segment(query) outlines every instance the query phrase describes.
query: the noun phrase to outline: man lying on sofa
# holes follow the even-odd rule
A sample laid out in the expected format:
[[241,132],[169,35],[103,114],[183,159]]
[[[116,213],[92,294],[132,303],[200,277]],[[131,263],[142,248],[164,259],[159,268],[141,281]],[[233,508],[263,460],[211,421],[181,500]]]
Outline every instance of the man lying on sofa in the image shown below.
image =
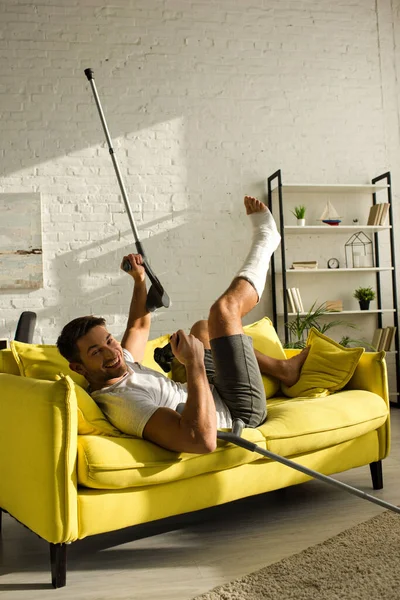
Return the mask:
[[[147,293],[141,255],[126,256],[132,267],[129,273],[134,278],[134,289],[126,330],[120,345],[106,329],[104,319],[91,316],[74,319],[64,327],[57,341],[58,350],[69,361],[71,369],[84,376],[89,383],[89,392],[112,424],[125,433],[145,438],[167,449],[179,452],[206,453],[216,449],[217,428],[231,427],[233,418],[241,418],[247,427],[256,427],[265,421],[267,414],[265,394],[260,371],[273,376],[289,386],[298,380],[309,348],[290,360],[279,360],[254,352],[251,338],[243,334],[242,319],[258,302],[263,292],[270,259],[281,241],[274,219],[266,206],[255,198],[245,196],[244,203],[253,227],[253,237],[250,250],[243,266],[226,291],[211,307],[208,320],[195,323],[189,335],[180,329],[170,337],[172,351],[177,360],[185,366],[187,383],[181,384],[173,381],[162,374],[141,365],[150,329],[150,314],[146,309]],[[184,407],[180,415],[175,409],[182,402]]]

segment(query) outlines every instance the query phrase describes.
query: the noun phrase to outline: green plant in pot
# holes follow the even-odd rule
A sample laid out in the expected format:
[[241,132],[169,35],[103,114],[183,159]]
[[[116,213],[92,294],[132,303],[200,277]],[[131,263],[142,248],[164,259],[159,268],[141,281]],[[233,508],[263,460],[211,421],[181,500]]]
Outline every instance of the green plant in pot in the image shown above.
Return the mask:
[[292,213],[296,218],[298,222],[298,225],[305,225],[305,216],[306,208],[304,205],[300,205],[295,207],[293,211],[291,211]]
[[[286,324],[289,331],[290,341],[284,344],[284,348],[294,348],[301,349],[306,347],[306,341],[308,336],[309,330],[313,327],[320,331],[321,333],[325,333],[333,327],[344,325],[349,328],[356,329],[355,324],[340,320],[335,320],[328,322],[320,323],[320,319],[333,311],[327,309],[325,302],[317,307],[315,302],[304,316],[297,313],[295,318]],[[345,335],[339,342],[341,345],[348,346],[353,342],[359,346],[364,344],[358,340],[354,340]]]
[[369,310],[370,301],[374,300],[376,295],[374,290],[370,287],[360,287],[355,290],[353,295],[359,302],[360,310]]

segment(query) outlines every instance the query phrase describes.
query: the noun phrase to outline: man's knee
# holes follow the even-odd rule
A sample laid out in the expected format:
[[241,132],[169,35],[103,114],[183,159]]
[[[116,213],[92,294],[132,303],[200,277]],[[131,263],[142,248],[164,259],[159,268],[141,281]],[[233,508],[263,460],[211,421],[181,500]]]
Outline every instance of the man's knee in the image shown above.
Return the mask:
[[208,349],[210,348],[210,344],[208,324],[208,320],[200,320],[195,323],[192,327],[190,331],[190,335],[191,334],[202,342],[205,348]]
[[191,328],[190,333],[199,339],[200,339],[205,336],[203,335],[208,335],[208,321],[206,320],[200,320],[196,322],[195,322]]
[[223,295],[211,306],[209,316],[209,321],[213,322],[218,321],[228,321],[238,314],[240,310],[240,304],[237,299],[233,296],[229,295]]

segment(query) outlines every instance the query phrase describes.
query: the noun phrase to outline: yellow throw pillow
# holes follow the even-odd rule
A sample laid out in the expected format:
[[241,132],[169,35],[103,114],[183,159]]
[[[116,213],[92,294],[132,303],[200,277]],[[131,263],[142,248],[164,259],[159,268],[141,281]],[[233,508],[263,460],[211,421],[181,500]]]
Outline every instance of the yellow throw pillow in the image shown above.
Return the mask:
[[88,383],[84,377],[73,371],[69,367],[68,361],[59,353],[58,348],[54,345],[39,345],[23,343],[24,342],[11,341],[10,344],[13,355],[18,365],[21,376],[47,380],[56,380],[58,375],[62,373],[71,377],[74,382],[83,387],[87,387]]
[[[252,324],[248,325],[243,328],[246,335],[250,336],[253,340],[254,349],[270,357],[278,359],[286,360],[286,355],[281,343],[270,319],[266,317]],[[279,392],[280,386],[280,382],[275,378],[271,376],[262,375],[263,382],[266,395],[266,399],[273,397]]]
[[323,397],[343,388],[351,378],[364,351],[364,348],[346,348],[320,332],[316,328],[311,328],[306,345],[310,346],[310,350],[302,369],[299,381],[291,387],[281,386],[282,392],[289,397]]
[[[76,394],[78,406],[78,434],[83,435],[103,435],[117,437],[127,437],[110,423],[92,398],[85,390],[89,384],[85,378],[69,368],[69,363],[59,352],[55,345],[36,345],[13,341],[10,343],[13,356],[18,366],[20,375],[36,379],[56,381],[67,375],[72,380],[71,384]],[[154,348],[165,345],[169,340],[169,336],[165,335],[150,341],[146,344],[145,356],[143,362],[147,367],[163,372],[160,366],[156,364],[153,357]]]
[[83,435],[103,435],[113,437],[128,437],[113,426],[107,419],[101,410],[90,395],[80,386],[71,381],[70,383],[74,390],[76,395],[78,408],[78,434]]

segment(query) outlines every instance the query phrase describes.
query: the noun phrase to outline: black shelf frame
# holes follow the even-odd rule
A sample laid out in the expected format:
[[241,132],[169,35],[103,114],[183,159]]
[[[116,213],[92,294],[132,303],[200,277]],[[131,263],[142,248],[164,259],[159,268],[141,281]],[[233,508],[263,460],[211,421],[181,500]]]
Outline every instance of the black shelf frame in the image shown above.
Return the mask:
[[[387,187],[387,201],[389,205],[388,219],[389,223],[390,249],[392,272],[392,305],[394,310],[393,315],[393,325],[396,329],[394,337],[395,347],[395,358],[397,402],[390,401],[390,405],[400,409],[400,338],[397,301],[396,263],[393,218],[391,176],[389,171],[376,177],[371,180],[372,185],[386,181]],[[278,221],[281,237],[281,243],[280,248],[282,273],[280,273],[283,291],[287,289],[286,265],[283,194],[282,171],[279,169],[267,178],[267,204],[270,211],[274,215],[273,194],[277,189],[278,201]],[[272,320],[277,333],[279,328],[277,308],[277,275],[274,254],[271,259],[271,284],[272,306]],[[289,316],[287,295],[283,293],[283,313],[284,335],[285,344],[289,342],[289,335],[288,322]],[[379,311],[382,307],[381,271],[376,271],[377,307]],[[374,246],[375,266],[380,267],[378,232],[374,232]],[[381,329],[383,320],[382,312],[377,312],[377,327]],[[372,198],[373,206],[377,203],[376,192],[372,192]]]

